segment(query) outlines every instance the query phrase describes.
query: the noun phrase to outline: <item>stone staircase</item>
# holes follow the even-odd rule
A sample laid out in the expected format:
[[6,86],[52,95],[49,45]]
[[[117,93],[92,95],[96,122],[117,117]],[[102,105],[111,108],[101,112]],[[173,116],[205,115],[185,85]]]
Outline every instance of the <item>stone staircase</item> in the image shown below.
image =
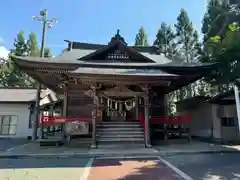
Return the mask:
[[127,148],[132,146],[136,148],[136,145],[143,147],[144,147],[144,134],[142,126],[139,121],[118,121],[104,122],[104,121],[97,125],[97,139],[98,147],[109,147],[113,146],[114,147],[119,146],[123,146]]
[[80,138],[76,138],[72,139],[70,143],[66,145],[69,147],[74,148],[78,147],[81,148],[81,147],[85,148],[90,147],[92,142],[92,138],[90,137],[78,137]]

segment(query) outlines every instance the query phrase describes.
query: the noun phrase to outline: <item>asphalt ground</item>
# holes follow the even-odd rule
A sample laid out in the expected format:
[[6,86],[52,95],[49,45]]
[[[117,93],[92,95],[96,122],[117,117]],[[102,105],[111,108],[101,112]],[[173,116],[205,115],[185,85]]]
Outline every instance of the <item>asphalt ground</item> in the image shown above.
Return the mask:
[[156,180],[177,180],[181,179],[196,180],[219,180],[240,180],[240,154],[222,154],[200,154],[182,155],[168,156],[156,158],[131,157],[127,158],[116,157],[100,158],[78,158],[74,157],[56,158],[40,158],[0,159],[0,179],[7,180],[55,180],[98,180],[149,180],[147,179]]
[[216,153],[212,154],[200,154],[184,155],[180,155],[164,157],[163,158],[176,167],[182,171],[187,174],[195,180],[204,180],[202,179],[211,180],[240,180],[240,154],[238,153]]
[[4,138],[0,138],[0,152],[7,151],[19,146],[21,146],[25,144],[32,142],[24,139],[14,139]]

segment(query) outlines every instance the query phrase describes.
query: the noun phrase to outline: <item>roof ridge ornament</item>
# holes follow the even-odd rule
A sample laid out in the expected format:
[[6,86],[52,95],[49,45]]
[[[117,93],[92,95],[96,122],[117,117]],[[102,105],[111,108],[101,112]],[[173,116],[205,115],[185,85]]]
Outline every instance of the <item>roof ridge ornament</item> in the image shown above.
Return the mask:
[[110,44],[117,41],[120,41],[123,42],[126,46],[127,44],[124,39],[120,34],[120,30],[118,29],[117,29],[117,33],[112,37],[110,42],[108,43]]

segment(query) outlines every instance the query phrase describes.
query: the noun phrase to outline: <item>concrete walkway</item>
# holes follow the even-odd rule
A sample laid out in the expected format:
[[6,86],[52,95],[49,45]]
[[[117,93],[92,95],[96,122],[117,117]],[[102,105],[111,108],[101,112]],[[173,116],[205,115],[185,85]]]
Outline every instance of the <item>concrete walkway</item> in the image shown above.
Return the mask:
[[153,148],[118,148],[120,147],[114,148],[105,148],[91,149],[87,147],[69,147],[65,146],[59,147],[46,147],[48,146],[40,147],[38,143],[34,142],[25,145],[13,148],[0,154],[0,158],[9,158],[32,157],[66,157],[70,156],[87,157],[85,158],[94,157],[104,157],[127,156],[153,156],[151,157],[160,156],[182,154],[187,154],[210,153],[240,153],[240,146],[232,146],[216,145],[208,143],[199,142],[195,142],[180,144],[174,144],[153,146]]
[[236,146],[231,146],[216,144],[209,143],[198,141],[193,141],[190,143],[182,143],[176,144],[178,143],[174,143],[167,145],[161,145],[155,146],[153,147],[159,151],[161,155],[182,154],[186,154],[209,153],[236,153],[240,152],[240,145]]

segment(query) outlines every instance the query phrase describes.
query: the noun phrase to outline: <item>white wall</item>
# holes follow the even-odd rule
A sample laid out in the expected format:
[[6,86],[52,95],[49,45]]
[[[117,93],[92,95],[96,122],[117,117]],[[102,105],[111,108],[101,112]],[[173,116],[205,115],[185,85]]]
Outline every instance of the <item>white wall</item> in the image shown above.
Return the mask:
[[196,136],[207,137],[211,137],[212,133],[212,127],[213,125],[212,120],[212,116],[211,105],[207,103],[202,103],[198,108],[190,111],[191,119],[192,117],[192,122],[190,125],[190,131],[191,135]]
[[217,114],[218,108],[219,105],[213,104],[212,105],[212,111],[213,127],[213,137],[216,139],[220,139],[221,137],[221,125],[220,118],[218,116],[218,112]]
[[[177,113],[180,114],[184,114],[188,113],[191,115],[192,121],[190,124],[190,131],[191,135],[196,136],[203,137],[207,137],[211,138],[213,134],[214,139],[231,141],[238,140],[240,139],[239,134],[238,126],[222,126],[220,117],[237,117],[236,106],[234,105],[226,105],[222,106],[215,104],[211,104],[206,102],[201,104],[196,108],[191,110],[182,110],[182,112]],[[221,107],[220,109],[218,108]]]
[[[234,126],[227,127],[225,126],[221,126],[221,138],[224,140],[230,140],[228,141],[233,140],[231,141],[235,140],[239,140],[240,139],[239,134],[238,126],[237,124]],[[227,105],[225,106],[224,106],[220,109],[222,110],[221,117],[232,117],[236,119],[237,119],[237,115],[236,106],[234,105]]]
[[[193,109],[189,110],[185,109],[184,111],[178,113],[179,115],[181,114],[183,115],[189,113],[191,117],[192,120],[190,124],[189,123],[190,133],[193,136],[203,137],[207,138],[211,138],[212,134],[212,129],[214,129],[213,125],[214,127],[212,116],[212,105],[208,103],[200,103],[199,106]],[[216,128],[216,129],[218,132],[221,130]],[[181,109],[180,107],[179,109]]]
[[31,105],[27,104],[0,104],[0,115],[14,115],[18,117],[17,123],[17,127],[16,134],[14,135],[0,135],[0,137],[10,137],[23,138],[27,138],[27,137],[32,135],[32,129],[29,129],[29,117],[30,113],[29,106]]

